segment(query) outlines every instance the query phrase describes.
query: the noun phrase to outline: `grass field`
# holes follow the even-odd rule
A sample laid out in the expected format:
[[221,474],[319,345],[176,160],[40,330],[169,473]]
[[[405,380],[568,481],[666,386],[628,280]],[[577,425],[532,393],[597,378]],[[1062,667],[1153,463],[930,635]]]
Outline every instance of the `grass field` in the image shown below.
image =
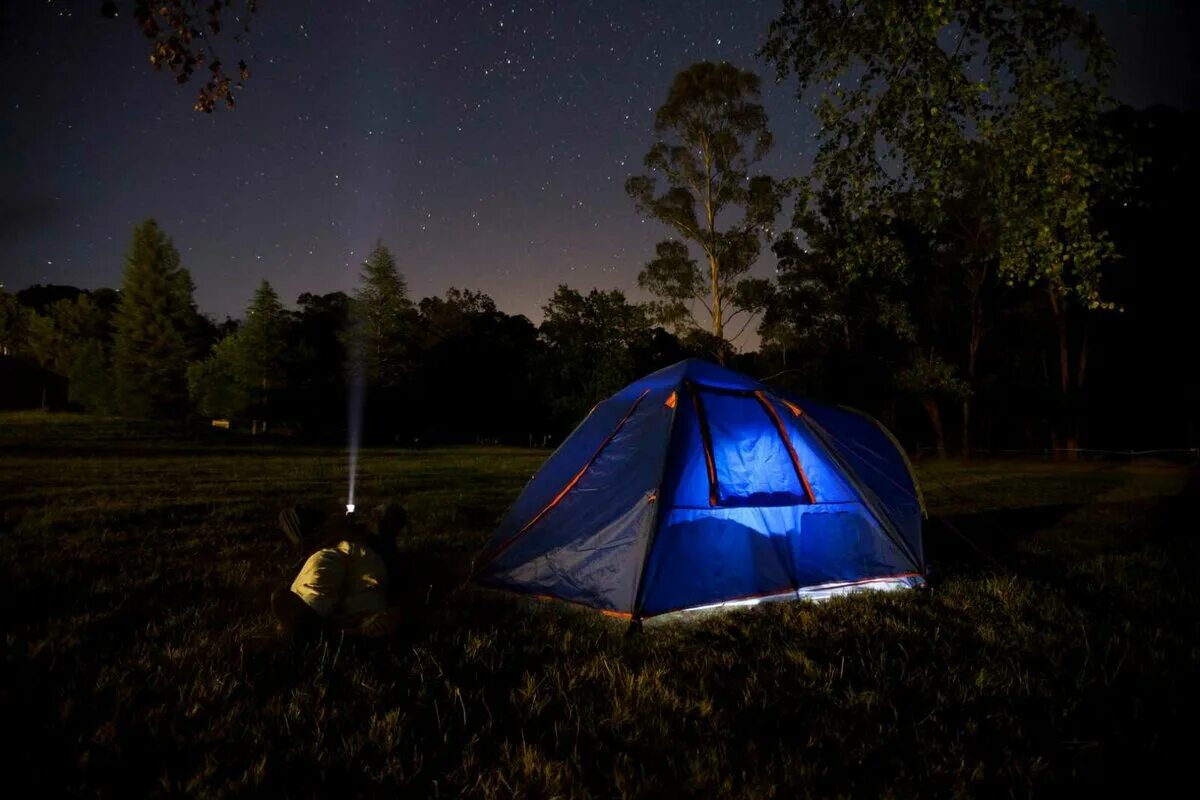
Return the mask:
[[140,425],[67,416],[0,414],[0,612],[5,620],[0,715],[15,738],[6,746],[7,784],[118,797],[184,792],[209,796],[398,793],[414,796],[558,797],[1023,795],[1162,784],[1186,767],[1194,753],[1200,649],[1200,576],[1193,472],[1163,465],[996,463],[918,465],[932,514],[926,535],[931,591],[859,596],[819,604],[782,604],[648,629],[627,639],[624,624],[584,610],[455,587],[491,526],[547,453],[518,449],[369,450],[361,460],[363,501],[401,496],[411,513],[405,585],[413,621],[393,639],[286,645],[274,635],[266,600],[293,563],[273,516],[283,503],[343,492],[345,460],[340,450],[189,439]]

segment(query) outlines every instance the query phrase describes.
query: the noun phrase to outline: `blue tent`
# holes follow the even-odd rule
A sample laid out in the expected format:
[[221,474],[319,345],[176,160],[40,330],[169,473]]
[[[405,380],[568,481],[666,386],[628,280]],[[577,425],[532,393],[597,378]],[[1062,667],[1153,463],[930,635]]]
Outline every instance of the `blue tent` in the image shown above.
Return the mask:
[[896,441],[877,421],[856,412],[786,398],[750,378],[699,360],[686,360],[645,377],[598,404],[529,482],[476,560],[475,581],[483,585],[578,603],[636,621],[669,612],[778,599],[819,598],[862,588],[887,589],[923,585],[922,502],[911,467]]

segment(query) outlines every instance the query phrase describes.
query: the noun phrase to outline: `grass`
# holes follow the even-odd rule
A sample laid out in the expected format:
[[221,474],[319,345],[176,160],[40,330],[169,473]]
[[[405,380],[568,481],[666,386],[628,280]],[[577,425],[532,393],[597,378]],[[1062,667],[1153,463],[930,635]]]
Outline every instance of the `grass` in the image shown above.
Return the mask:
[[11,729],[9,784],[37,783],[54,793],[120,796],[183,792],[208,796],[397,793],[414,796],[545,797],[1022,795],[1167,783],[1194,752],[1200,643],[1195,474],[1182,468],[1152,465],[997,463],[919,465],[933,520],[926,531],[933,589],[920,593],[864,594],[820,604],[781,604],[652,629],[628,639],[623,624],[584,610],[456,587],[471,556],[546,453],[519,449],[368,450],[362,459],[362,496],[404,498],[415,534],[406,544],[412,623],[394,639],[283,645],[273,634],[266,596],[289,576],[291,558],[273,523],[274,510],[290,501],[342,491],[345,459],[341,451],[182,437],[168,429],[80,417],[9,414],[0,416],[0,606],[4,622],[0,716]]

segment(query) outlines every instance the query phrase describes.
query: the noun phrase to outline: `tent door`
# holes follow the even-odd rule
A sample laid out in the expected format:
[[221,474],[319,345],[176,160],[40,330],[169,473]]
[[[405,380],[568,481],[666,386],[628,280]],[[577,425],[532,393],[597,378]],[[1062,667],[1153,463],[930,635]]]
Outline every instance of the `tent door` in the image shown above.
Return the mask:
[[812,503],[814,499],[798,459],[784,428],[768,401],[758,393],[721,390],[689,384],[700,436],[703,443],[709,480],[709,504],[714,507],[787,506]]

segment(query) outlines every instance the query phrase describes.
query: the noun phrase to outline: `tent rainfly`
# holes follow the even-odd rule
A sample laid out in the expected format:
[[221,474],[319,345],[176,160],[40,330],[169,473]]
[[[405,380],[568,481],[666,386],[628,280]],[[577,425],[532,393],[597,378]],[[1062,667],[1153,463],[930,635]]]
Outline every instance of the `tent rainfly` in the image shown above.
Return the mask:
[[895,439],[878,422],[857,412],[785,397],[750,378],[706,362],[688,359],[645,377],[598,404],[529,482],[475,561],[474,581],[482,585],[582,604],[634,622],[666,613],[789,599],[818,599],[861,589],[896,589],[923,585],[922,500],[911,466]]

